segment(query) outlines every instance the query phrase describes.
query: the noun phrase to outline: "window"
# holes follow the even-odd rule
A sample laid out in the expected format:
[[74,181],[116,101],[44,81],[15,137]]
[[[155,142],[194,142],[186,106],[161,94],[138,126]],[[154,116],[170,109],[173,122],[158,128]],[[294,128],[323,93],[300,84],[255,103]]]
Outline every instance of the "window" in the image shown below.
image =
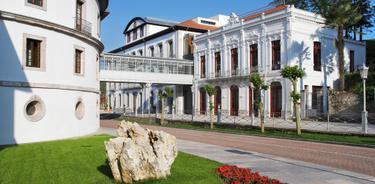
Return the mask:
[[278,41],[272,41],[272,70],[279,70],[281,66],[280,65],[281,62],[280,61],[281,52],[280,51],[280,40],[276,40]]
[[78,120],[80,120],[84,117],[85,111],[85,107],[81,99],[79,99],[75,106],[75,115]]
[[154,47],[152,46],[149,48],[150,52],[150,56],[153,57],[154,57]]
[[221,57],[220,52],[215,52],[215,76],[218,77],[220,76],[221,70]]
[[143,51],[141,50],[138,51],[139,56],[143,56]]
[[203,24],[214,25],[216,25],[216,23],[211,21],[203,20],[199,21]]
[[206,74],[205,60],[205,56],[201,56],[200,58],[201,70],[201,78],[205,78]]
[[168,42],[169,57],[171,58],[174,57],[173,45],[173,41],[172,40]]
[[101,26],[101,18],[99,14],[97,16],[97,32],[98,38],[100,36]]
[[26,41],[26,66],[28,67],[41,68],[41,45],[42,41],[29,38],[27,38]]
[[133,40],[136,40],[137,38],[137,30],[133,30],[132,34],[133,32]]
[[235,49],[231,49],[231,72],[232,76],[235,75],[239,74],[238,73],[238,52],[237,48],[233,48]]
[[354,63],[355,65],[355,61],[354,57],[355,59],[355,54],[353,50],[350,50],[349,58],[350,60],[350,71],[351,73],[354,72],[355,68]]
[[250,62],[251,70],[253,71],[257,71],[258,63],[258,45],[256,44],[252,44],[254,45],[250,45]]
[[314,42],[314,50],[313,61],[314,67],[313,65],[314,71],[321,71],[321,43],[319,42]]
[[79,0],[77,1],[76,12],[76,29],[80,31],[82,30],[82,12],[83,2]]
[[82,65],[81,67],[82,63],[82,55],[83,51],[78,49],[75,49],[75,73],[78,74],[82,74],[82,69],[81,71]]
[[131,43],[131,36],[129,31],[126,35],[127,39],[128,44],[130,41]]
[[159,53],[159,57],[163,57],[163,46],[161,42],[160,44],[158,44]]
[[27,3],[42,7],[43,7],[43,0],[27,0]]
[[133,53],[132,51],[132,55],[135,56],[136,54],[135,50]]
[[144,35],[144,26],[141,26],[140,29],[140,37],[143,37]]
[[44,117],[45,113],[45,105],[41,98],[37,96],[32,96],[26,103],[24,107],[24,115],[26,119],[32,122],[36,122],[41,120]]
[[184,54],[183,58],[186,59],[193,60],[193,35],[187,34],[184,37]]

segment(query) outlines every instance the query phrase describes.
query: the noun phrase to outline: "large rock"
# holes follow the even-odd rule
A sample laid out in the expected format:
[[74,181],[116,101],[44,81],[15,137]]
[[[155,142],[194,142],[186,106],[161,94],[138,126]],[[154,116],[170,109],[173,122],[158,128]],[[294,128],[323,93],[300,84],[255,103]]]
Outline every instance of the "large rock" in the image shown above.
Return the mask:
[[170,174],[170,169],[177,155],[176,141],[175,137],[162,131],[155,131],[143,128],[136,123],[122,121],[117,131],[118,137],[105,142],[105,146],[109,163],[115,180],[127,183],[131,183],[135,181],[164,178]]

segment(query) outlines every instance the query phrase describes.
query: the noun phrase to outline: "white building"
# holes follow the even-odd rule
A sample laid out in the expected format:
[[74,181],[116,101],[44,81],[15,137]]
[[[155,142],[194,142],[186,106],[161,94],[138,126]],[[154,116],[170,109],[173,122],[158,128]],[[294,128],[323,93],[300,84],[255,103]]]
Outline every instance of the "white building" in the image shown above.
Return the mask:
[[[124,31],[125,41],[125,45],[110,52],[110,53],[126,55],[133,55],[135,59],[142,57],[147,57],[158,58],[162,61],[192,62],[193,58],[193,44],[192,46],[193,37],[211,30],[217,29],[228,22],[228,16],[219,15],[209,18],[205,18],[199,17],[179,23],[177,22],[147,17],[144,18],[136,17],[129,22]],[[151,111],[156,113],[158,104],[157,94],[165,85],[161,83],[137,83],[135,80],[135,84],[107,83],[108,97],[109,106],[114,109],[123,108],[127,108],[132,112],[139,113]],[[169,103],[169,111],[172,111],[172,104],[175,104],[176,114],[191,113],[192,109],[191,89],[191,85],[172,85],[174,92],[174,100]],[[144,87],[151,87],[151,94],[144,95]],[[147,107],[146,101],[151,98],[151,108]]]
[[[289,96],[291,89],[290,81],[281,77],[280,70],[285,66],[293,66],[297,65],[303,68],[307,74],[299,83],[299,89],[302,93],[302,110],[308,115],[326,111],[327,98],[322,94],[326,86],[331,89],[336,87],[339,78],[337,66],[337,50],[334,45],[337,31],[323,27],[325,20],[319,15],[289,6],[279,6],[266,11],[240,18],[234,14],[231,15],[230,23],[220,29],[208,32],[195,37],[194,69],[195,73],[194,91],[195,113],[200,114],[208,113],[208,97],[202,87],[209,83],[216,86],[218,93],[214,98],[216,112],[221,104],[222,115],[243,116],[252,116],[254,108],[253,104],[254,96],[248,77],[252,72],[258,72],[270,87],[263,96],[265,111],[270,116],[282,116],[290,114],[292,108]],[[345,39],[345,54],[346,70],[351,73],[365,62],[365,43]]]
[[0,1],[0,103],[0,144],[13,144],[52,140],[84,135],[95,132],[99,127],[99,114],[98,77],[99,55],[104,47],[100,40],[100,27],[101,21],[107,14],[108,0],[16,0],[12,1]]

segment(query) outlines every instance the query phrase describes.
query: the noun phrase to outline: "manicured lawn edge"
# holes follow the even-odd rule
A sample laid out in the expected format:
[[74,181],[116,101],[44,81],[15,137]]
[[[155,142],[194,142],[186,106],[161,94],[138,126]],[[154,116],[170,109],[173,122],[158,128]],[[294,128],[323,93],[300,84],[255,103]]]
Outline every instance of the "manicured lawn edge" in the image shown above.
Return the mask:
[[[86,137],[46,142],[25,144],[9,146],[4,146],[0,148],[0,179],[0,183],[27,183],[31,184],[50,183],[92,183],[111,184],[116,183],[113,178],[107,160],[105,153],[104,142],[113,137],[106,135],[87,136]],[[222,164],[218,162],[183,152],[179,152],[177,157],[171,168],[171,175],[165,179],[137,182],[134,184],[173,184],[177,183],[188,184],[192,183],[213,184],[220,184],[220,180],[214,171]]]
[[[375,135],[367,135],[357,134],[359,135],[347,134],[325,133],[311,131],[303,131],[301,136],[297,135],[295,131],[290,129],[266,128],[266,133],[263,135],[258,127],[238,125],[224,124],[215,124],[215,128],[211,130],[208,123],[194,123],[183,121],[171,121],[169,120],[167,124],[162,127],[186,129],[216,132],[234,134],[265,137],[287,139],[300,141],[304,141],[324,143],[344,145],[353,146],[358,146],[362,147],[375,148]],[[155,118],[131,117],[122,117],[115,119],[120,121],[123,120],[131,121],[146,125],[160,126]]]

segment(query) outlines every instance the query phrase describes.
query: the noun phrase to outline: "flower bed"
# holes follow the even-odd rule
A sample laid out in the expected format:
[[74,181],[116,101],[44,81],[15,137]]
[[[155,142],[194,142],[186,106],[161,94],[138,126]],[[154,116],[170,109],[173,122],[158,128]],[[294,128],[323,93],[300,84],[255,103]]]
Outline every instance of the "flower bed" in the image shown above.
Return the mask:
[[252,172],[251,169],[245,168],[240,168],[236,166],[232,165],[224,165],[222,166],[221,166],[215,170],[216,174],[222,179],[225,184],[285,184],[287,183],[283,183],[276,179],[269,178],[268,176],[263,176],[258,173],[260,172]]

